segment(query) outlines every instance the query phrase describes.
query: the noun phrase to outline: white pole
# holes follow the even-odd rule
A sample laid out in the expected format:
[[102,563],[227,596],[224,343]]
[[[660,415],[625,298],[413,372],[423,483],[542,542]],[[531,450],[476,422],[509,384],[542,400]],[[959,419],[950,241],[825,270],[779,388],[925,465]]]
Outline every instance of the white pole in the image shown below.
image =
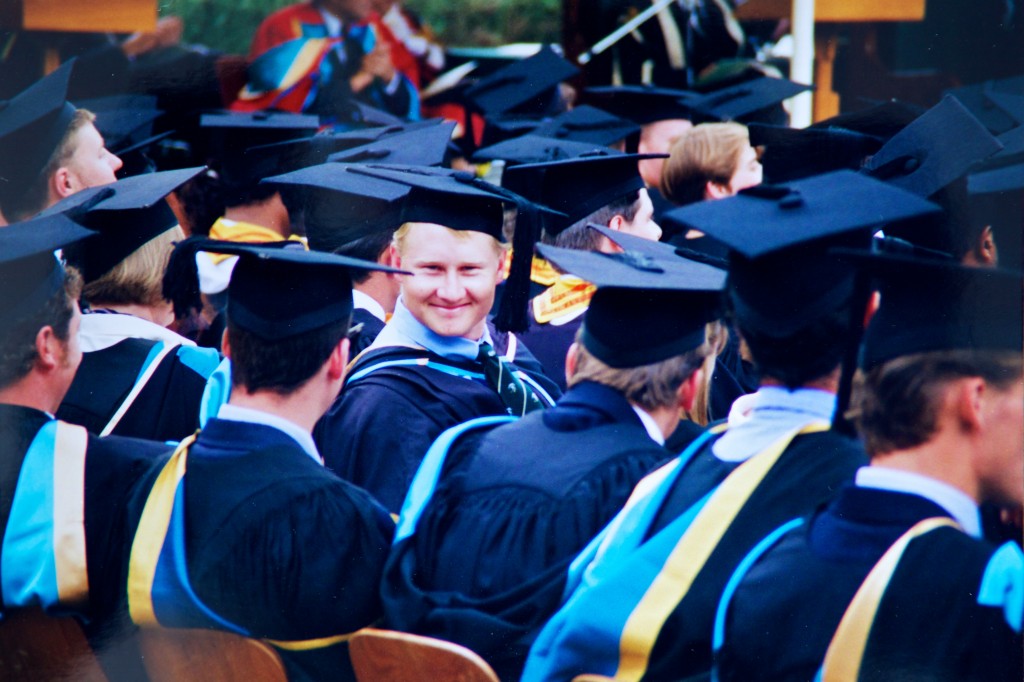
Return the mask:
[[[814,32],[815,0],[792,0],[792,34],[794,45],[791,67],[790,78],[798,83],[813,84],[814,57],[815,43]],[[791,126],[795,128],[804,128],[812,123],[812,92],[807,92],[796,96],[791,101]]]

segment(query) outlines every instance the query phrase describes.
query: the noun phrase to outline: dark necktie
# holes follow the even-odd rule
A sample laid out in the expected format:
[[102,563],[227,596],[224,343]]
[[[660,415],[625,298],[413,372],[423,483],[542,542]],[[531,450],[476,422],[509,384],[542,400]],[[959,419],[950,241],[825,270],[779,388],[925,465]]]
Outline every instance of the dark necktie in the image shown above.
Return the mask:
[[499,356],[491,345],[487,343],[481,343],[477,359],[483,366],[484,374],[489,384],[497,391],[509,414],[516,416],[522,416],[529,412],[539,409],[543,409],[545,406],[531,388],[518,376],[509,363]]

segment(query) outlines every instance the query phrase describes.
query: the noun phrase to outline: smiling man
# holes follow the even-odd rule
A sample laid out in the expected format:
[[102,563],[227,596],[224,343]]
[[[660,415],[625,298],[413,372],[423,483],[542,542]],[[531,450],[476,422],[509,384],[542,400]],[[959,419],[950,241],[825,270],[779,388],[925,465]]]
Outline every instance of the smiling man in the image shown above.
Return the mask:
[[521,414],[549,406],[558,395],[557,389],[540,371],[538,363],[512,335],[500,334],[489,325],[487,316],[494,302],[496,285],[503,280],[506,250],[500,241],[504,220],[503,204],[509,198],[460,181],[438,169],[434,175],[385,171],[381,177],[406,182],[425,181],[431,188],[413,186],[402,207],[405,221],[394,237],[392,247],[396,266],[409,273],[401,276],[401,292],[394,314],[372,345],[354,361],[344,391],[314,432],[327,465],[343,477],[371,491],[392,513],[400,510],[408,486],[430,444],[447,428],[479,416]]

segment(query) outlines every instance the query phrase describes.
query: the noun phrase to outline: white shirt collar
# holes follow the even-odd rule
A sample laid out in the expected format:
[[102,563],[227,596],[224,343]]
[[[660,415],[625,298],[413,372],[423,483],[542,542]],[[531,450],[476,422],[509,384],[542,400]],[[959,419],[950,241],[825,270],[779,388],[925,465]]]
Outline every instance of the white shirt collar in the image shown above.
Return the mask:
[[342,28],[342,20],[327,10],[320,7],[319,12],[323,20],[326,29],[329,36],[337,38],[341,36]]
[[461,337],[443,336],[431,330],[413,316],[400,297],[396,302],[395,310],[390,320],[371,345],[371,349],[394,346],[424,348],[438,355],[457,359],[476,360],[479,352],[480,343],[485,342],[493,345],[493,340],[485,324],[483,337],[475,341]]
[[976,538],[981,538],[981,528],[980,517],[976,503],[964,492],[942,481],[916,473],[880,466],[867,466],[859,469],[856,474],[856,485],[860,487],[879,489],[914,494],[932,501],[944,509],[953,517],[966,533]]
[[290,420],[262,411],[230,404],[222,405],[217,415],[217,419],[238,422],[260,424],[274,428],[281,431],[295,440],[306,453],[318,463],[322,465],[323,460],[310,433]]
[[106,349],[128,338],[144,339],[193,347],[195,343],[164,327],[130,314],[95,312],[82,315],[79,331],[79,342],[83,352],[93,352]]
[[655,422],[652,416],[640,407],[631,403],[630,405],[642,423],[651,439],[664,447],[665,441],[664,434]]
[[354,307],[359,309],[363,309],[367,311],[382,322],[386,322],[386,312],[381,304],[375,299],[369,295],[357,289],[353,289],[352,292]]

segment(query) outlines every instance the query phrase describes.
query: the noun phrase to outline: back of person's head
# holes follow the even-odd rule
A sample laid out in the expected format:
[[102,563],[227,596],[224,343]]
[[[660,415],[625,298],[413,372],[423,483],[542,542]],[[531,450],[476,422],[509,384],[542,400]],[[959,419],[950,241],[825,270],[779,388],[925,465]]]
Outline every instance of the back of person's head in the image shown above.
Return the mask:
[[82,291],[82,298],[93,306],[109,304],[152,306],[165,302],[162,289],[163,278],[175,243],[185,238],[184,232],[179,226],[163,232],[147,242],[98,278],[85,284]]
[[705,196],[705,189],[708,182],[727,186],[738,166],[743,152],[749,144],[749,136],[746,126],[733,122],[700,124],[685,132],[674,142],[669,152],[670,156],[664,163],[661,181],[661,192],[668,200],[677,205],[684,205],[703,200]]
[[594,356],[580,340],[581,332],[577,336],[574,374],[567,380],[570,387],[585,381],[595,382],[609,387],[619,392],[629,401],[648,411],[672,407],[678,405],[678,393],[680,386],[702,367],[705,357],[711,352],[707,343],[679,355],[647,365],[625,368],[613,368]]
[[641,203],[640,190],[636,190],[628,194],[618,198],[613,201],[574,223],[565,229],[553,236],[546,231],[542,231],[541,238],[541,243],[579,250],[598,251],[602,242],[603,236],[596,231],[586,226],[591,223],[607,226],[617,214],[627,222],[633,222],[640,208]]
[[74,154],[77,148],[78,132],[95,121],[95,115],[85,109],[78,109],[74,113],[66,131],[39,175],[24,189],[17,185],[10,185],[11,190],[5,191],[9,183],[0,183],[0,205],[7,220],[13,222],[27,219],[47,207],[50,200],[50,182],[57,170],[66,165]]
[[[334,253],[372,262],[378,262],[383,253],[390,248],[392,241],[392,233],[388,231],[382,231],[362,237],[336,249]],[[352,275],[353,284],[357,285],[367,281],[372,273],[371,271],[354,271]]]
[[872,456],[916,447],[932,440],[939,428],[939,418],[947,397],[946,390],[955,380],[971,377],[982,378],[993,391],[1008,391],[1022,381],[1022,357],[1020,353],[1004,351],[987,351],[966,349],[929,352],[898,357],[859,375],[852,402],[853,414],[867,451]]
[[6,324],[0,327],[0,388],[6,388],[28,375],[38,357],[36,339],[40,330],[48,326],[52,328],[56,337],[65,343],[69,338],[69,330],[71,321],[75,314],[82,285],[82,279],[78,272],[72,268],[67,268],[64,285],[48,298],[36,312],[11,324]]

